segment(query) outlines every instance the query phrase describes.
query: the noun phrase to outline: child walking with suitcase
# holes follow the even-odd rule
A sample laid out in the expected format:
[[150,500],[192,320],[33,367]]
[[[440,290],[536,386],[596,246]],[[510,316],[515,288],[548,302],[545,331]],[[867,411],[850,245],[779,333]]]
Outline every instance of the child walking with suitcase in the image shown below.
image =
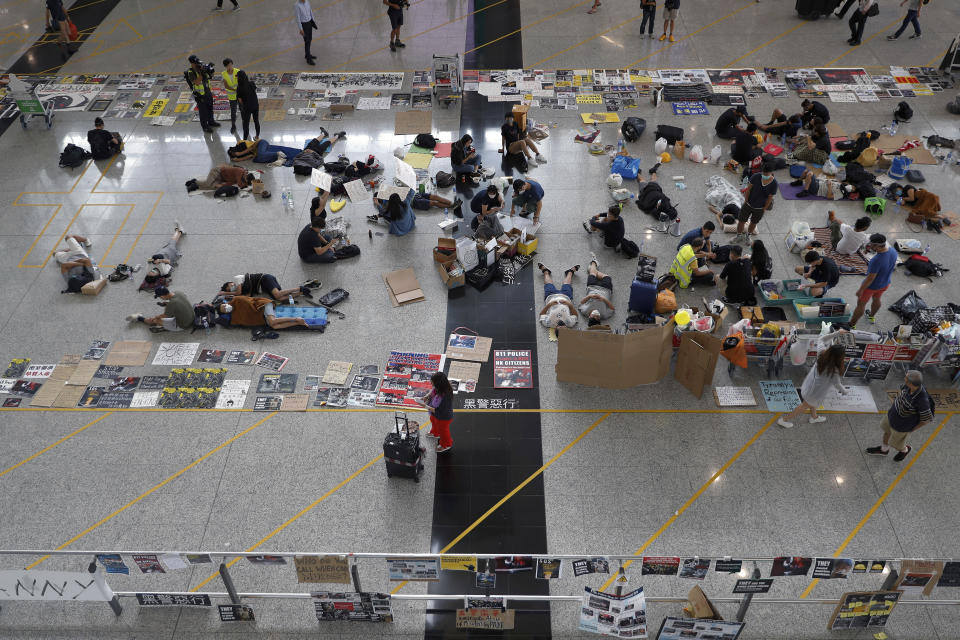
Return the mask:
[[438,454],[452,449],[453,442],[450,433],[450,427],[453,417],[453,392],[452,387],[446,375],[440,371],[431,376],[432,389],[423,400],[424,405],[430,413],[431,429],[426,436],[438,439],[436,450]]

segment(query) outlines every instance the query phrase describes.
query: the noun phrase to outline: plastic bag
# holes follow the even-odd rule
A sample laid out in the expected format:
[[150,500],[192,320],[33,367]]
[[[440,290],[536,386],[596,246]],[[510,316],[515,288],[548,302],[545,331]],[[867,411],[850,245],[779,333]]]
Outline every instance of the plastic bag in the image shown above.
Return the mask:
[[810,338],[797,338],[791,346],[789,350],[790,359],[792,364],[797,366],[802,365],[806,362],[807,354],[809,351],[811,340]]
[[794,221],[791,226],[790,232],[786,235],[786,246],[790,252],[800,254],[815,237],[808,223],[801,221]]
[[927,308],[927,304],[914,290],[910,290],[888,308],[889,310],[897,314],[905,324],[911,322],[916,313],[922,309]]
[[656,140],[654,149],[655,153],[659,155],[666,151],[668,144],[666,139],[661,137]]
[[831,158],[828,158],[826,162],[822,165],[822,171],[824,175],[834,176],[838,173],[838,168]]
[[607,184],[608,188],[615,189],[620,188],[623,183],[623,179],[621,175],[616,173],[611,173],[607,179]]
[[710,162],[716,165],[720,161],[722,154],[722,149],[720,145],[715,145],[711,151],[710,156]]
[[702,147],[699,145],[694,145],[691,149],[688,157],[691,162],[702,163],[704,160],[704,153]]
[[611,173],[618,174],[625,179],[635,180],[641,168],[640,158],[633,158],[629,156],[619,155],[615,157],[611,166]]
[[729,204],[734,204],[740,207],[744,202],[744,198],[741,192],[736,189],[733,185],[721,176],[716,175],[706,179],[707,192],[705,196],[705,201],[709,204],[721,210]]
[[393,150],[393,154],[396,158],[403,159],[406,153],[404,146],[398,146]]

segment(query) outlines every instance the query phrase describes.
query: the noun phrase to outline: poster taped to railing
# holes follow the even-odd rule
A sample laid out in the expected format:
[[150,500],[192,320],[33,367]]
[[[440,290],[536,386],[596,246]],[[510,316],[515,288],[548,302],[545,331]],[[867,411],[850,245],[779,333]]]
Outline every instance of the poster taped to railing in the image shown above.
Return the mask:
[[318,621],[393,622],[393,617],[390,598],[389,594],[358,592],[311,592]]
[[486,609],[458,609],[456,613],[456,629],[479,629],[497,631],[514,629],[514,610]]
[[629,637],[640,638],[647,638],[645,602],[643,587],[619,596],[585,587],[580,616],[579,629],[603,635],[623,637],[625,632],[629,632]]
[[318,583],[351,584],[351,579],[349,561],[346,557],[332,556],[294,556],[294,563],[297,575],[298,583]]
[[439,558],[386,558],[390,581],[438,581],[440,577],[440,566]]
[[114,594],[104,581],[101,573],[15,570],[0,571],[0,600],[47,601],[110,601]]

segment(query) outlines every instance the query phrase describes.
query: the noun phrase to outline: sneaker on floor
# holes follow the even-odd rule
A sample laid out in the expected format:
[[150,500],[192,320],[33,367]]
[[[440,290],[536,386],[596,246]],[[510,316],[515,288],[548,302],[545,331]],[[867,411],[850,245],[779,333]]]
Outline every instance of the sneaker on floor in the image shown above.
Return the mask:
[[588,234],[592,232],[588,221],[584,221],[582,224],[583,227]]
[[827,418],[824,416],[819,416],[815,418],[810,418],[809,421],[810,424],[817,424],[826,422]]
[[534,158],[527,158],[527,163],[529,167],[533,168],[538,167],[538,164]]
[[788,429],[794,427],[793,423],[787,421],[782,418],[778,418],[777,423],[780,427]]
[[867,454],[874,455],[886,456],[888,454],[888,450],[884,450],[883,447],[877,446],[873,447],[870,447],[865,450]]
[[898,36],[894,35],[889,35],[888,37],[887,35],[887,40],[892,41],[894,41],[898,39]]
[[790,186],[796,187],[800,186],[804,183],[801,179],[797,179],[790,182]]
[[599,269],[599,263],[596,254],[593,252],[591,252],[590,255],[591,262],[595,264],[596,268]]
[[186,235],[186,233],[181,222],[177,220],[175,220],[175,230],[180,232],[182,235]]
[[438,445],[436,449],[437,454],[438,453],[442,453],[448,451],[452,448],[452,446],[442,447]]
[[914,34],[908,37],[910,38],[907,39],[918,39],[922,37],[922,34]]
[[495,170],[491,168],[484,168],[480,171],[483,176],[484,179],[488,179],[493,177],[495,174]]
[[126,316],[125,321],[130,322],[140,321],[141,323],[144,319],[144,315],[138,313],[136,314],[130,314]]
[[543,155],[538,153],[537,155],[536,153],[536,161],[540,164],[546,164],[547,160]]
[[675,39],[673,35],[669,36],[669,42],[673,43],[677,41]]
[[85,248],[90,248],[92,245],[92,240],[91,242],[88,238],[81,243]]
[[406,45],[403,43],[398,39],[395,42],[395,46],[399,48],[405,48]]
[[900,451],[895,455],[893,459],[895,462],[899,462],[905,459],[908,454],[912,451],[912,447],[908,445],[906,451]]
[[372,216],[367,216],[367,221],[371,223],[377,223],[379,219],[379,216],[375,215],[370,215]]

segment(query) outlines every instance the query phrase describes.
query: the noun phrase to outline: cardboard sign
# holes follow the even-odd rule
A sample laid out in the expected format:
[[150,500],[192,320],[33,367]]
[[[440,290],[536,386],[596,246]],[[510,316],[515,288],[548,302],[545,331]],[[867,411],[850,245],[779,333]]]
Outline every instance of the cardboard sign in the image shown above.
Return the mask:
[[800,400],[793,382],[788,380],[773,380],[769,381],[760,381],[759,383],[768,411],[773,412],[788,412],[800,405]]
[[484,362],[488,360],[492,344],[492,338],[478,336],[466,334],[451,333],[448,339],[446,354],[449,358],[459,359],[480,362]]
[[943,571],[944,563],[940,561],[904,560],[901,564],[901,571],[894,587],[907,594],[930,596]]
[[325,192],[330,192],[332,185],[332,175],[328,173],[320,171],[319,169],[313,169],[311,175],[311,185]]
[[387,273],[383,277],[387,286],[390,299],[393,306],[396,307],[425,300],[424,294],[412,268]]
[[515,611],[509,609],[505,610],[495,609],[458,609],[456,613],[456,629],[478,629],[499,631],[514,629]]
[[657,382],[668,374],[670,361],[673,352],[672,343],[674,324],[672,320],[663,325],[625,334],[581,331],[565,328],[558,329],[558,351],[555,369],[558,381],[612,389],[624,389]]
[[704,387],[711,385],[719,354],[723,343],[722,339],[702,332],[690,331],[682,333],[680,346],[674,374],[676,380],[698,398],[702,397]]
[[297,575],[298,583],[324,583],[351,584],[351,579],[349,562],[346,557],[330,556],[294,556],[294,563]]

